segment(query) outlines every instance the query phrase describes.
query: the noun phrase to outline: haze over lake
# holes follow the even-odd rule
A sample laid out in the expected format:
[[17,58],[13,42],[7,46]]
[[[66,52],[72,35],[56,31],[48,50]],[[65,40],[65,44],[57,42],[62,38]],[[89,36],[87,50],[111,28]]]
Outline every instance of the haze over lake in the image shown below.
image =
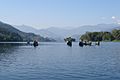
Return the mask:
[[120,80],[120,43],[114,42],[105,42],[101,43],[101,46],[88,46],[80,47],[79,48],[78,43],[73,43],[73,46],[71,47],[68,46],[64,43],[58,43],[52,42],[54,43],[45,42],[41,42],[39,46],[35,48],[32,46],[16,44],[0,44],[0,80]]

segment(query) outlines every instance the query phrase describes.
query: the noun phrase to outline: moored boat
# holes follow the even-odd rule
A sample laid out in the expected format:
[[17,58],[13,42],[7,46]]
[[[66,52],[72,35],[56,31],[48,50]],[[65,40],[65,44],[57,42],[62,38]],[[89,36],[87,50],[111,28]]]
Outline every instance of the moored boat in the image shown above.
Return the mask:
[[35,47],[38,46],[38,42],[35,40],[33,43],[34,48]]

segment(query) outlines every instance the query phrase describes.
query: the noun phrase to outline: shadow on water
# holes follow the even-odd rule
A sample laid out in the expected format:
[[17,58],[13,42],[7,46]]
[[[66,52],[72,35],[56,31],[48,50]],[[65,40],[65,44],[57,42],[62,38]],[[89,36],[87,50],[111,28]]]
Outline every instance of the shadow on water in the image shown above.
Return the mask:
[[1,62],[0,67],[2,66],[6,66],[6,67],[10,65],[8,64],[12,64],[16,59],[15,54],[16,56],[15,52],[18,50],[19,46],[22,46],[26,44],[12,43],[0,43],[0,64]]
[[14,43],[0,43],[0,54],[3,53],[10,51],[13,52],[14,50],[15,49],[20,46],[26,45],[27,44]]

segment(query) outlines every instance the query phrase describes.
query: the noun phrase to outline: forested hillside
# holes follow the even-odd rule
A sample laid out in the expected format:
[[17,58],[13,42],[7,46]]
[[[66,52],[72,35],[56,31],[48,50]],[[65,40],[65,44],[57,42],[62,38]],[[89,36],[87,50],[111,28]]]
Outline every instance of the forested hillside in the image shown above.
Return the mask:
[[0,23],[0,40],[1,42],[6,41],[31,41],[35,40],[42,41],[55,41],[52,39],[42,37],[39,35],[37,35],[33,33],[26,33],[19,30],[8,24],[1,22]]
[[81,40],[94,41],[120,41],[120,29],[115,29],[113,30],[111,31],[113,32],[87,32],[80,37]]

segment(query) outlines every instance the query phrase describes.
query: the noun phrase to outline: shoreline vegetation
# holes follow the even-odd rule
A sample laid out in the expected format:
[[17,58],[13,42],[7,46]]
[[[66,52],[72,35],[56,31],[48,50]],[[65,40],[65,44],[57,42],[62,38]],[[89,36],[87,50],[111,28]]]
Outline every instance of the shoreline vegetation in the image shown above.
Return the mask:
[[120,42],[120,40],[114,40],[111,42]]
[[104,32],[100,31],[102,32],[87,32],[80,37],[80,40],[86,41],[90,41],[94,42],[97,41],[110,42],[120,42],[120,29],[115,29],[110,32],[106,31]]

